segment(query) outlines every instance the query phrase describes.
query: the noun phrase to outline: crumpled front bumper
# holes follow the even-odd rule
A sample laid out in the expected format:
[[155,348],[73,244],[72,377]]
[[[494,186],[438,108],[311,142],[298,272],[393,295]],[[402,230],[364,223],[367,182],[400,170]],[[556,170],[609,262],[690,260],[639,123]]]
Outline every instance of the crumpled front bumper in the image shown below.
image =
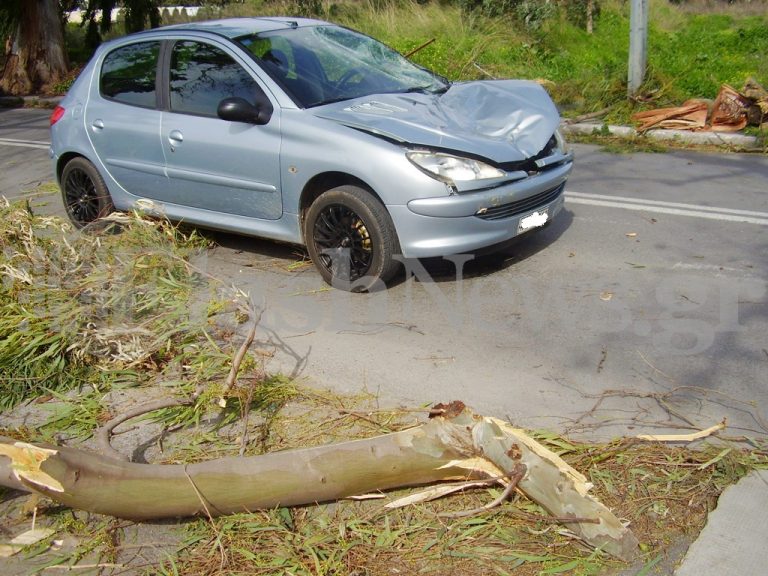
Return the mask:
[[538,174],[488,190],[412,200],[406,205],[389,205],[389,210],[397,231],[403,256],[418,258],[444,256],[474,251],[505,242],[522,233],[537,227],[521,229],[521,220],[537,212],[541,215],[546,211],[548,223],[563,209],[565,182],[573,167],[572,155],[568,155],[562,163]]

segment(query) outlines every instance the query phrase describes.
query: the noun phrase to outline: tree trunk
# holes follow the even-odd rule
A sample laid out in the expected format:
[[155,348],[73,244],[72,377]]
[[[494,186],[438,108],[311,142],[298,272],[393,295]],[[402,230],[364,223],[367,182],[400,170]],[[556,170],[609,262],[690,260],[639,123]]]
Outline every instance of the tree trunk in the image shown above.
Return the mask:
[[593,34],[593,24],[594,4],[594,0],[587,0],[586,7],[586,32],[589,34]]
[[17,95],[24,95],[44,90],[63,79],[67,72],[68,66],[64,45],[62,25],[59,19],[57,0],[27,0],[21,4],[21,14],[16,34],[6,48],[6,58],[0,81],[0,88],[7,93]]
[[516,487],[558,518],[575,518],[564,524],[586,542],[626,561],[637,555],[638,540],[606,507],[589,495],[586,478],[553,453],[505,422],[475,415],[458,402],[449,406],[445,417],[437,417],[422,426],[374,438],[245,458],[225,458],[184,465],[159,465],[130,463],[65,447],[36,446],[0,437],[0,486],[10,476],[31,491],[38,492],[71,507],[131,519],[153,519],[204,514],[215,515],[328,501],[373,491],[452,480],[503,478],[524,467],[525,473]]

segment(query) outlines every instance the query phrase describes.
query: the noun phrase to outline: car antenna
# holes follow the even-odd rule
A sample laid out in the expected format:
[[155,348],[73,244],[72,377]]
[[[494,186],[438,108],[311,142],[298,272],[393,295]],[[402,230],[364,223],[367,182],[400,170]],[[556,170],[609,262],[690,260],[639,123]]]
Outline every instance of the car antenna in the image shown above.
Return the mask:
[[286,23],[293,29],[297,29],[298,27],[298,23],[295,21],[290,20]]
[[423,49],[427,47],[436,41],[436,38],[431,38],[431,39],[417,47],[413,49],[404,55],[405,58],[409,58],[416,53]]

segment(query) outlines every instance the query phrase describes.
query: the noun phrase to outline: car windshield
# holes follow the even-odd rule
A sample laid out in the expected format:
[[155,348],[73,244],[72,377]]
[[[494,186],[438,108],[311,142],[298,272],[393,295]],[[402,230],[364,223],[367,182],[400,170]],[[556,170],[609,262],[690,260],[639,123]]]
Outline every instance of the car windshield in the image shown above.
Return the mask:
[[443,78],[414,64],[392,49],[369,37],[341,27],[329,25],[291,28],[238,38],[239,42],[260,60],[265,70],[282,85],[298,104],[305,108],[374,94],[389,93],[420,92],[440,93],[448,89],[448,82]]

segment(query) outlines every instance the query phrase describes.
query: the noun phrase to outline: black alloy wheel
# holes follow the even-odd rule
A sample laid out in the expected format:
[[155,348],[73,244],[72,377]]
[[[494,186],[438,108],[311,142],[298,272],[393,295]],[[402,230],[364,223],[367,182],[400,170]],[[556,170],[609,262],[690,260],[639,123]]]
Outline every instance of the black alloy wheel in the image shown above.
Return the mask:
[[[348,274],[348,280],[353,281],[366,275],[372,262],[373,256],[371,237],[364,223],[356,213],[346,206],[339,204],[333,204],[324,208],[316,220],[313,231],[313,240],[318,249],[320,262],[326,271]],[[346,262],[342,260],[346,251],[348,251]],[[348,270],[343,272],[340,268],[348,265]]]
[[106,186],[101,176],[93,165],[86,159],[80,157],[69,161],[62,172],[61,185],[63,199],[67,213],[70,219],[77,228],[82,228],[107,215],[115,209]]
[[304,224],[305,239],[310,256],[326,282],[337,288],[348,291],[361,292],[384,288],[386,282],[394,275],[400,264],[393,256],[399,253],[399,245],[392,221],[386,209],[377,198],[365,189],[347,185],[322,193],[308,209]]

